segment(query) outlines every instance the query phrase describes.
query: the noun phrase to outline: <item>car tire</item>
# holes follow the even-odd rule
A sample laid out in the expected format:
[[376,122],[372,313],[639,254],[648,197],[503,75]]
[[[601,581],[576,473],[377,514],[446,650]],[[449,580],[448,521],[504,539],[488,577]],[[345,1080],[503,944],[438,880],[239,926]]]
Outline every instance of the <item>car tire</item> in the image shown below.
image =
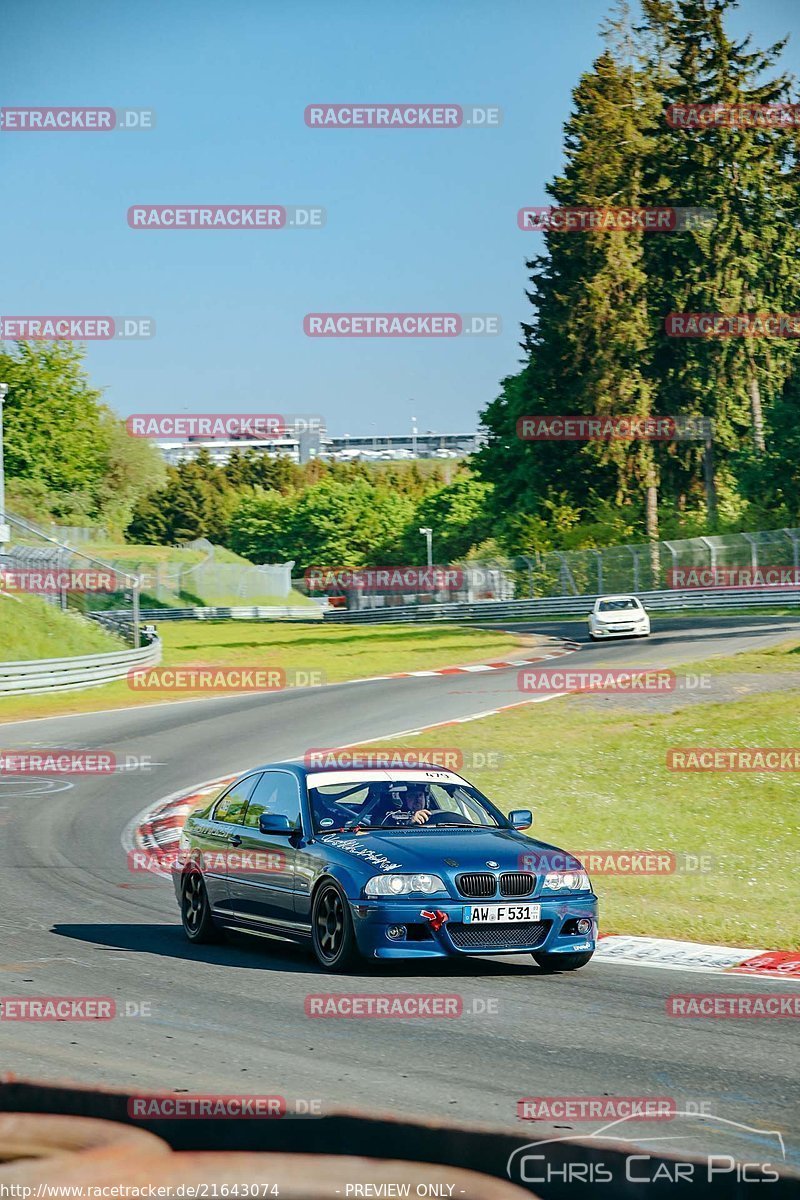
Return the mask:
[[203,944],[224,941],[224,931],[214,922],[206,888],[202,875],[199,870],[189,870],[183,877],[181,888],[181,919],[184,932],[188,940],[195,944]]
[[534,953],[533,957],[543,972],[573,971],[586,965],[593,957],[593,951],[574,953]]
[[315,893],[312,908],[312,942],[315,955],[319,964],[324,970],[334,972],[345,972],[355,964],[359,957],[349,902],[338,884],[332,881],[323,882]]

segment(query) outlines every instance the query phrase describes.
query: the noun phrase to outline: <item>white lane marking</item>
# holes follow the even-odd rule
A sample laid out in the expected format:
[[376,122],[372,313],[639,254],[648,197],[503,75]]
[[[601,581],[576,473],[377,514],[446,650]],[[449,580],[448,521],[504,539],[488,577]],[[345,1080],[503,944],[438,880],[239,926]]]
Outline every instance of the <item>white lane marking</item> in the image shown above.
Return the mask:
[[[73,788],[77,785],[71,781],[48,778],[37,780],[37,783],[24,784],[19,777],[11,778],[0,779],[0,795],[4,798],[15,798],[42,795],[53,795]],[[8,784],[21,784],[24,790],[9,790]]]

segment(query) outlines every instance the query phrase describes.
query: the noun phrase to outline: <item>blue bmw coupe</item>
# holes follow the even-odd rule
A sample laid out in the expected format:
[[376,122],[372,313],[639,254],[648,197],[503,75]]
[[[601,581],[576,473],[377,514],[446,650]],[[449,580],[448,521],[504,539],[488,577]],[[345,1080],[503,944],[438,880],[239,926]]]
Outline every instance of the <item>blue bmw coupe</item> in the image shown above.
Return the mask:
[[573,970],[590,962],[597,939],[597,899],[581,863],[556,847],[530,838],[521,831],[532,826],[532,812],[520,809],[506,816],[461,776],[443,769],[313,769],[289,761],[249,770],[186,821],[172,874],[186,936],[193,942],[219,940],[228,929],[310,944],[324,970],[345,971],[362,956],[381,959],[530,954],[544,970]]

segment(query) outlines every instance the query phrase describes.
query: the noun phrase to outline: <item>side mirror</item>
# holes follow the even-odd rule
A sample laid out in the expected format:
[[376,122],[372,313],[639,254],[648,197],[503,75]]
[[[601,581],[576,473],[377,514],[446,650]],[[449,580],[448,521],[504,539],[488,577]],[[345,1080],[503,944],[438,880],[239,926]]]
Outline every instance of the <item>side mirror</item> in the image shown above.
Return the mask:
[[525,829],[530,827],[533,823],[533,816],[531,810],[512,810],[509,815],[509,819],[514,829]]
[[295,827],[288,817],[283,814],[274,814],[267,812],[262,812],[259,817],[259,831],[264,834],[281,834],[288,835],[295,831]]

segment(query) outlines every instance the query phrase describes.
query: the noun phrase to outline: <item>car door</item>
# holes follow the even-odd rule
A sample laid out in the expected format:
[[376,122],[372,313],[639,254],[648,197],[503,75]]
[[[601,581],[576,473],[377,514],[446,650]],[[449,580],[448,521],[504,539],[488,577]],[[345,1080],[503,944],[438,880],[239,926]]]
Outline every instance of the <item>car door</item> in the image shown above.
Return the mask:
[[210,904],[215,909],[225,912],[230,911],[230,891],[228,877],[228,856],[237,839],[241,840],[241,826],[249,799],[261,774],[256,772],[237,781],[219,797],[208,820],[200,823],[193,836],[193,846],[201,852],[201,863]]
[[299,836],[302,832],[300,813],[300,792],[297,778],[291,771],[269,770],[263,773],[249,800],[240,830],[239,858],[232,854],[228,878],[231,906],[238,915],[252,921],[267,925],[295,926],[294,895],[295,865],[298,837],[284,834],[263,834],[258,827],[261,813],[286,816]]

